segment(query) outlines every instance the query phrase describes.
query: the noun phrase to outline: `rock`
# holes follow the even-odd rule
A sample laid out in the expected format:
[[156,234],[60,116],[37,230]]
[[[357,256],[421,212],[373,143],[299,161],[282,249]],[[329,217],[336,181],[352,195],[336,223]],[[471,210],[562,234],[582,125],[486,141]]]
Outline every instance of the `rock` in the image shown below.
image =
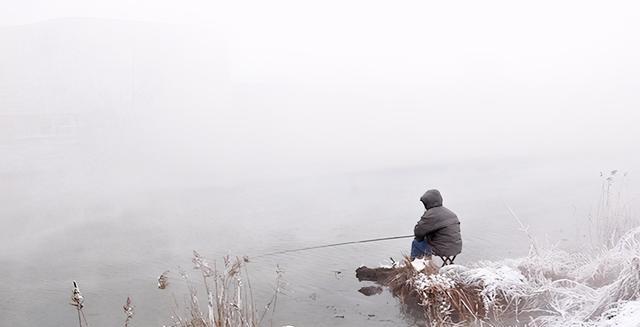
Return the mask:
[[360,281],[371,281],[379,283],[383,283],[392,273],[395,269],[391,268],[382,267],[378,268],[370,268],[363,266],[356,269],[356,278]]
[[377,295],[378,294],[382,293],[383,290],[382,287],[378,286],[369,286],[367,287],[363,287],[358,290],[361,293],[367,296]]

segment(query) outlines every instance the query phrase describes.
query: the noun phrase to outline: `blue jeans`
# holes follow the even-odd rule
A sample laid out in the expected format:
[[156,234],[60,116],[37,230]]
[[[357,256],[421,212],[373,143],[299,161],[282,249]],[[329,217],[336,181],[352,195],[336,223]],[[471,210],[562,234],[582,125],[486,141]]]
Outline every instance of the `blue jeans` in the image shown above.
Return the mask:
[[431,246],[426,242],[428,241],[419,241],[415,239],[414,239],[411,246],[411,260],[422,257],[426,256],[430,256],[432,255],[432,251]]

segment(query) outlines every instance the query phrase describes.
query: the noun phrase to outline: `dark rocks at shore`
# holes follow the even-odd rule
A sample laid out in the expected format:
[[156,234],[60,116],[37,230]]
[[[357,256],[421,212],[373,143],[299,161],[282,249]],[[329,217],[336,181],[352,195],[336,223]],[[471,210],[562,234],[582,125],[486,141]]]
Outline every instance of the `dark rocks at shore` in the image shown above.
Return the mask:
[[368,287],[363,287],[358,290],[361,293],[367,296],[377,295],[382,293],[383,290],[382,287],[378,286],[366,286]]

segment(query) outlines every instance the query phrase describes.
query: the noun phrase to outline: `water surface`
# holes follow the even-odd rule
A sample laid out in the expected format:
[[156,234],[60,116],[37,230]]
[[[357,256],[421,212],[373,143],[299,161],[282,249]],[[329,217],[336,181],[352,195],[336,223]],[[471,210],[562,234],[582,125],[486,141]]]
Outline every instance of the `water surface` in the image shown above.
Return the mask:
[[[167,290],[156,289],[156,276],[168,269],[175,271],[180,265],[198,279],[190,262],[191,251],[195,249],[210,259],[219,259],[226,254],[252,257],[271,252],[331,243],[409,234],[422,211],[418,198],[427,187],[439,187],[447,205],[461,218],[464,248],[456,263],[467,264],[480,260],[524,256],[528,250],[528,240],[506,208],[505,203],[515,210],[534,235],[565,248],[574,248],[587,237],[580,227],[595,204],[602,181],[593,167],[555,163],[515,161],[501,166],[485,163],[423,166],[252,183],[228,187],[127,187],[104,190],[61,187],[59,176],[44,173],[19,175],[6,173],[3,178],[14,183],[3,204],[2,215],[14,228],[3,231],[0,273],[4,282],[0,284],[0,316],[6,326],[62,325],[73,326],[77,318],[69,302],[72,280],[78,280],[86,300],[87,320],[94,326],[114,325],[123,322],[122,303],[130,295],[136,308],[135,324],[149,326],[167,324],[173,306],[172,293],[181,301],[187,290],[175,277]],[[362,325],[385,326],[413,325],[412,318],[403,316],[397,302],[388,292],[368,298],[357,292],[360,287],[370,285],[356,281],[354,271],[360,265],[373,266],[390,262],[389,257],[399,260],[408,250],[410,240],[387,241],[313,250],[256,258],[248,266],[258,305],[264,305],[273,293],[276,265],[284,271],[285,292],[279,296],[274,325],[321,326],[347,326]]]

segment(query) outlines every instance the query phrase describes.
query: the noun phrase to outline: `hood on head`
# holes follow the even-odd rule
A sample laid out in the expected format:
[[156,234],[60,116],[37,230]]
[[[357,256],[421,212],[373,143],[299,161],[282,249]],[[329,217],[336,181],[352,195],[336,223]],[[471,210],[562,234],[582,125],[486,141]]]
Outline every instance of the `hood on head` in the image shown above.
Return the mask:
[[420,200],[424,205],[427,210],[436,207],[442,206],[443,204],[443,200],[441,195],[439,191],[435,189],[431,189],[433,190],[428,190],[420,199]]

